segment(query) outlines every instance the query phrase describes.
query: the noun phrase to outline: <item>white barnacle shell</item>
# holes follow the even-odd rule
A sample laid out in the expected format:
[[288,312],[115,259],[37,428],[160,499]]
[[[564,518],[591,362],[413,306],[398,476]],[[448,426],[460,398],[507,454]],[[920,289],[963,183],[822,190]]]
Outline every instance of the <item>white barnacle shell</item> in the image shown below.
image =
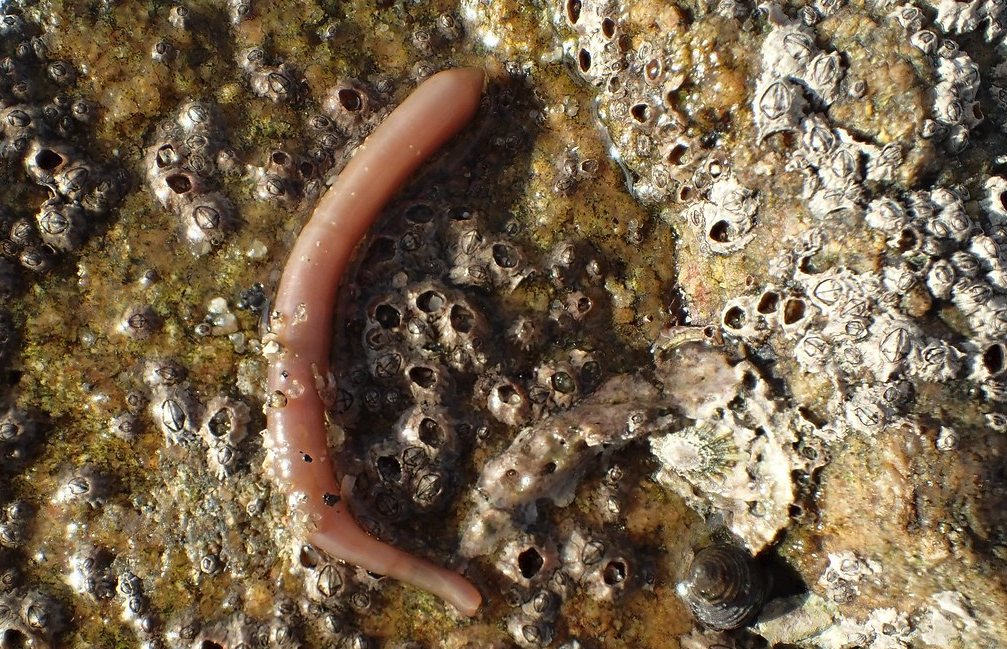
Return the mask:
[[883,281],[884,285],[888,290],[898,292],[904,294],[913,288],[916,284],[918,280],[917,273],[907,263],[903,262],[893,266],[885,266],[883,270]]
[[915,32],[920,28],[925,17],[918,7],[909,3],[897,6],[892,14],[903,28],[908,32]]
[[973,237],[969,250],[979,261],[983,269],[987,271],[996,268],[1001,267],[1004,261],[1004,253],[999,243],[993,238],[984,234],[980,234]]
[[985,415],[987,427],[998,433],[1007,433],[1007,415],[997,412],[992,412]]
[[980,268],[979,261],[972,255],[967,252],[958,250],[960,251],[953,252],[949,260],[955,270],[957,275],[963,278],[971,278],[976,276],[979,272]]
[[65,202],[58,198],[51,198],[42,204],[39,212],[36,216],[39,234],[44,241],[59,250],[73,250],[78,248],[86,233],[87,222],[82,209],[79,204]]
[[944,382],[957,378],[961,371],[965,355],[954,346],[942,340],[933,340],[917,352],[917,356],[911,362],[911,371],[922,380],[934,382]]
[[878,390],[871,387],[858,387],[844,405],[846,420],[854,429],[871,436],[883,430],[888,423],[893,413],[878,394]]
[[946,83],[938,84],[934,100],[933,114],[936,121],[946,126],[953,126],[961,123],[964,116],[964,107],[953,86]]
[[859,160],[860,156],[859,147],[852,144],[843,143],[837,147],[830,153],[827,163],[818,170],[823,183],[827,187],[843,187],[852,183],[858,183],[863,180],[863,171]]
[[753,191],[742,185],[731,176],[722,176],[711,186],[709,198],[702,206],[703,243],[716,254],[729,254],[741,249],[751,241],[754,236],[751,231],[754,226],[758,203]]
[[1002,292],[1007,292],[1007,267],[999,266],[984,275],[988,283]]
[[802,120],[806,103],[800,87],[795,83],[767,72],[758,81],[753,102],[753,110],[758,135],[757,140],[761,142],[766,137],[776,132],[797,131]]
[[810,373],[816,373],[822,370],[828,361],[831,353],[831,344],[827,339],[815,332],[809,332],[799,340],[795,347],[795,354],[797,362],[806,371]]
[[808,277],[808,287],[806,291],[815,306],[827,315],[840,308],[849,300],[860,292],[856,278],[848,272],[844,271],[831,270],[812,276]]
[[819,113],[812,113],[801,123],[801,129],[803,133],[802,144],[809,161],[816,167],[822,166],[839,142],[839,137],[828,121]]
[[938,87],[939,92],[941,84],[951,84],[953,90],[962,101],[970,102],[975,101],[981,78],[978,66],[967,54],[957,49],[943,56],[944,50],[954,42],[946,39],[941,44],[941,52],[942,56],[938,63],[937,73],[940,80]]
[[837,101],[840,94],[840,83],[845,74],[845,68],[838,52],[827,53],[818,53],[809,64],[804,78],[809,87],[826,107]]
[[[830,339],[845,344],[862,342],[870,336],[870,318],[851,309],[843,308],[827,320],[824,328],[820,332]],[[862,362],[862,353],[856,360],[851,357],[846,359],[858,365]],[[840,357],[845,356],[841,352]]]
[[980,389],[985,397],[990,400],[999,403],[1007,402],[1007,384],[1003,380],[990,378],[983,380],[980,384]]
[[159,328],[161,321],[159,317],[149,305],[143,304],[131,304],[124,309],[115,327],[115,331],[128,339],[137,340],[145,340],[151,336],[153,332]]
[[927,226],[928,231],[939,237],[953,240],[959,243],[964,243],[972,232],[973,224],[960,201],[956,201],[940,208],[938,212],[928,221]]
[[992,176],[985,182],[985,195],[981,201],[981,205],[985,212],[987,217],[992,225],[1007,225],[1007,179],[1000,176]]
[[169,443],[178,444],[188,443],[195,439],[199,410],[199,405],[188,390],[178,387],[160,387],[154,393],[149,405],[152,417],[156,425],[162,432]]
[[890,182],[895,180],[898,167],[904,162],[905,157],[901,145],[892,141],[880,148],[870,146],[871,154],[868,159],[867,166],[867,180],[875,182]]
[[950,451],[957,450],[961,442],[961,437],[952,427],[946,426],[941,426],[935,443],[936,449],[943,451]]
[[925,54],[932,54],[936,51],[939,40],[938,36],[931,30],[922,29],[915,32],[911,35],[909,40],[911,44]]
[[883,196],[872,201],[868,206],[865,214],[865,218],[868,225],[874,228],[891,233],[897,232],[909,223],[909,219],[903,206],[896,200],[887,196]]
[[920,338],[917,327],[910,320],[887,312],[876,317],[871,327],[871,338],[864,343],[864,359],[867,366],[879,380],[885,381],[905,367],[910,357],[920,345]]
[[212,129],[217,125],[218,119],[215,106],[209,103],[198,101],[192,101],[182,106],[176,118],[177,125],[186,133],[190,133],[197,130]]
[[764,69],[772,71],[776,75],[782,77],[803,76],[803,72],[811,61],[820,51],[815,42],[814,32],[810,27],[794,22],[774,27],[763,43],[760,54]]
[[974,313],[968,317],[968,323],[973,329],[977,336],[991,338],[1001,338],[1007,336],[1007,297],[996,292],[990,284],[984,284],[993,291],[992,297]]
[[973,316],[991,300],[994,294],[993,288],[986,282],[963,278],[955,282],[952,288],[952,300],[965,316]]
[[250,85],[254,94],[261,97],[266,97],[275,102],[290,101],[296,98],[300,91],[301,82],[293,70],[284,63],[278,66],[265,68],[250,72]]
[[565,571],[575,581],[581,580],[587,572],[600,564],[606,556],[608,543],[603,539],[581,529],[574,527],[562,544],[561,552]]
[[939,186],[933,188],[930,192],[930,200],[938,209],[944,209],[953,206],[963,206],[963,198],[960,192],[960,187],[954,188],[946,186]]
[[220,244],[228,234],[234,230],[236,221],[233,205],[227,198],[218,192],[212,192],[195,197],[181,206],[183,238],[189,243],[194,254],[204,254],[210,250],[211,246]]

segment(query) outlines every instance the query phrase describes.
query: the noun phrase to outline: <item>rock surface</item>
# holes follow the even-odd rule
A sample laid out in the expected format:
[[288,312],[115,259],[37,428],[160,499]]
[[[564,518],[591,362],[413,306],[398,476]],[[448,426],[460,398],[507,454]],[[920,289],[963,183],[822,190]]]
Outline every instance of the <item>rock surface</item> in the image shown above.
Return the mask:
[[[1001,7],[991,2],[750,4],[607,0],[304,3],[202,0],[173,4],[103,0],[16,0],[0,8],[0,480],[0,646],[89,648],[390,647],[683,647],[948,648],[1007,645],[1007,408],[1007,89]],[[285,494],[275,492],[263,469],[264,323],[285,256],[321,192],[375,125],[421,81],[441,68],[483,66],[490,78],[479,115],[385,210],[342,290],[328,397],[340,471],[355,476],[352,507],[367,531],[469,575],[485,597],[478,617],[462,621],[434,597],[332,560],[297,540]],[[775,581],[762,614],[749,628],[720,632],[701,629],[675,591],[699,550],[726,543],[747,547]]]

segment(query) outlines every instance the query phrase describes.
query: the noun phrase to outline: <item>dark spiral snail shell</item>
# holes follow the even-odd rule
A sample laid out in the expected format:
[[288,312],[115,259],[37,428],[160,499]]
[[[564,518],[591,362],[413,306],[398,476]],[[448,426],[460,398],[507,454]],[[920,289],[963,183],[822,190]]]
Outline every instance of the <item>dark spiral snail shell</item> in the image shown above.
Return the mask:
[[709,546],[699,551],[690,566],[687,579],[676,586],[679,596],[689,605],[695,618],[706,627],[716,630],[730,630],[744,626],[753,620],[761,608],[769,590],[768,577],[762,568],[745,549],[733,545],[720,543]]

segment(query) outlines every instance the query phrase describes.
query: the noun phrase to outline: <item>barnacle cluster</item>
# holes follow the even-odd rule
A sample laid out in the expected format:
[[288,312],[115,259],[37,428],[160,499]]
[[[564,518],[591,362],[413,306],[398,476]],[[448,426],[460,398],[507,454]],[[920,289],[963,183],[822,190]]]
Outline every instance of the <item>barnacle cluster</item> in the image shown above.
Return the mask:
[[0,597],[0,638],[11,646],[34,646],[46,648],[60,646],[54,642],[64,625],[64,612],[59,603],[37,591],[12,590]]
[[[704,3],[596,0],[328,3],[191,0],[170,4],[11,0],[0,17],[0,175],[8,188],[0,204],[0,646],[221,648],[331,646],[349,649],[687,647],[960,647],[1004,644],[1007,422],[1007,177],[1003,155],[1007,68],[996,61],[1004,12],[995,2]],[[416,84],[444,67],[484,66],[489,80],[478,116],[389,206],[363,247],[340,296],[331,367],[315,384],[328,407],[330,445],[349,506],[366,531],[467,575],[485,601],[474,621],[460,621],[431,597],[331,558],[303,541],[286,497],[264,479],[261,406],[281,398],[264,392],[270,302],[286,253],[317,199],[367,136]]]
[[4,14],[0,46],[3,54],[0,87],[0,102],[2,106],[2,157],[7,165],[22,167],[27,178],[40,189],[29,193],[42,196],[34,210],[23,203],[17,211],[6,211],[0,219],[3,256],[32,271],[45,271],[57,262],[61,253],[77,250],[92,233],[94,220],[108,213],[126,189],[126,171],[104,165],[79,147],[93,117],[94,109],[87,99],[75,95],[76,70],[71,62],[54,58],[36,26],[16,14]]
[[181,236],[197,254],[205,254],[214,245],[218,245],[236,227],[234,209],[229,199],[220,192],[212,191],[210,184],[219,167],[225,170],[235,164],[231,159],[236,155],[232,149],[226,148],[221,118],[212,104],[196,101],[191,101],[181,106],[176,117],[158,126],[158,139],[148,149],[145,159],[147,180],[151,191],[160,204],[178,215]]

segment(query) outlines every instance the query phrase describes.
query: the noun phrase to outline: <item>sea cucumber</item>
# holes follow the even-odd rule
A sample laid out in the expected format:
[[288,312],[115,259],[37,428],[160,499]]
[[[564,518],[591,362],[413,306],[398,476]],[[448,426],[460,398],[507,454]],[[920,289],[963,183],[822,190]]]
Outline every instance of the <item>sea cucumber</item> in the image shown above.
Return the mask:
[[280,279],[270,323],[267,423],[268,470],[309,520],[308,542],[334,557],[434,593],[468,616],[474,615],[481,603],[480,592],[462,576],[375,539],[359,526],[341,493],[329,448],[324,403],[318,391],[327,376],[336,292],[353,251],[383,207],[422,162],[471,120],[479,105],[485,77],[480,69],[456,69],[440,72],[421,84],[363,143],[323,197],[297,239]]

